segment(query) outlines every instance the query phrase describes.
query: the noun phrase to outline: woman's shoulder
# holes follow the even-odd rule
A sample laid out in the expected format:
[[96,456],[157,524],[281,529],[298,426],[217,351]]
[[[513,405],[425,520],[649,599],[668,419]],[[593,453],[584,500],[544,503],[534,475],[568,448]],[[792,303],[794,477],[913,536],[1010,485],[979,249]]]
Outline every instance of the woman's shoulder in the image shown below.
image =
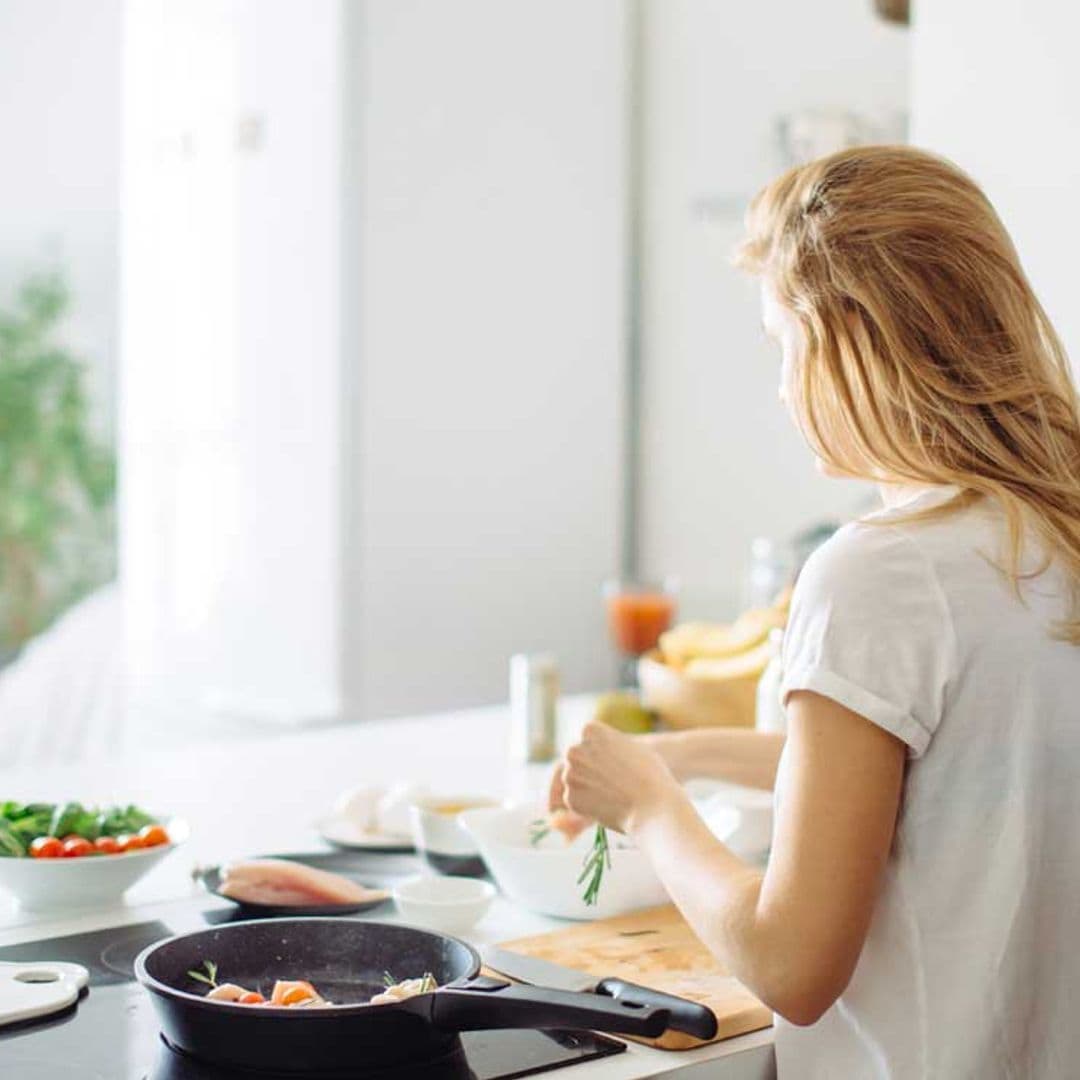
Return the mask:
[[924,583],[929,575],[926,557],[908,529],[883,518],[852,522],[842,527],[810,556],[799,575],[797,592],[851,595],[856,598],[905,588],[915,583]]
[[[811,555],[800,574],[800,583],[830,590],[890,592],[918,587],[935,589],[944,577],[950,576],[952,565],[970,566],[972,554],[992,540],[993,524],[984,509],[967,505],[945,508],[957,491],[948,487],[925,490],[904,502],[844,525]],[[921,517],[922,513],[940,506],[944,512]]]

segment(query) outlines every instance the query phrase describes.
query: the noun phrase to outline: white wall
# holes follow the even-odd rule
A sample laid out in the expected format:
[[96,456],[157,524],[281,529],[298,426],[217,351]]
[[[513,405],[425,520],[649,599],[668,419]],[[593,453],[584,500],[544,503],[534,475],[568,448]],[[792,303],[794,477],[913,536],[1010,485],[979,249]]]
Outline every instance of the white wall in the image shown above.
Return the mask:
[[360,66],[359,279],[344,305],[359,316],[359,375],[351,412],[357,441],[352,489],[358,517],[349,552],[352,696],[368,716],[501,699],[507,694],[507,659],[514,650],[553,650],[570,688],[598,685],[609,671],[598,589],[617,564],[623,303],[624,5],[616,0],[455,0],[371,0],[363,5]]
[[7,307],[26,272],[56,265],[64,270],[73,293],[72,311],[64,329],[65,341],[89,363],[100,419],[106,430],[112,425],[117,336],[118,217],[120,171],[122,0],[0,0],[0,307]]
[[[643,563],[654,573],[673,572],[684,578],[690,613],[723,614],[738,606],[751,539],[759,534],[783,537],[829,512],[848,513],[865,494],[861,488],[816,476],[804,447],[777,402],[778,356],[761,337],[756,288],[725,263],[741,231],[741,209],[755,190],[780,168],[773,124],[778,114],[805,107],[837,106],[885,115],[907,107],[908,40],[905,31],[877,20],[869,0],[820,0],[812,4],[773,0],[734,6],[721,0],[654,0],[646,5],[647,197],[644,297]],[[717,200],[737,209],[707,222],[694,209],[701,200]]]
[[988,5],[975,0],[935,0],[917,5],[913,39],[913,142],[951,157],[983,186],[1010,230],[1033,285],[1062,336],[1076,368],[1080,371],[1080,307],[1076,302],[1076,253],[1080,246],[1080,72],[1076,62],[1076,47],[1080,37],[1080,9],[1062,0],[1026,0]]

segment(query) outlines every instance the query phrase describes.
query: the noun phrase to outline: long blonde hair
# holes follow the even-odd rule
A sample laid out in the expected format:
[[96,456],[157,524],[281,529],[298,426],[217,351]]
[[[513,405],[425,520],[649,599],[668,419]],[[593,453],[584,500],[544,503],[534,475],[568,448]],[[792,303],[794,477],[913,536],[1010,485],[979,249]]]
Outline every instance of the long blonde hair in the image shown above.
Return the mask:
[[803,329],[805,345],[790,392],[799,424],[819,457],[842,471],[912,482],[955,485],[960,493],[936,512],[948,512],[986,496],[998,500],[1009,524],[1004,568],[1019,594],[1021,580],[1044,569],[1022,570],[1025,532],[1033,528],[1047,561],[1057,558],[1071,583],[1068,616],[1055,630],[1068,641],[1080,645],[1080,411],[1065,351],[1022,269],[1011,239],[988,199],[966,174],[940,157],[905,146],[871,146],[841,151],[787,172],[759,192],[748,211],[746,236],[736,255],[737,266],[764,275]]

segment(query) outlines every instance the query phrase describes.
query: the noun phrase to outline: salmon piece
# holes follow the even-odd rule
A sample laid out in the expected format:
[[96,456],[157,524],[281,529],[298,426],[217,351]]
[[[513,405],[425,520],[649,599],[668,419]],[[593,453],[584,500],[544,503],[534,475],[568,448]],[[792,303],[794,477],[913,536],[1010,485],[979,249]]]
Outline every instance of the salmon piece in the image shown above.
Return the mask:
[[311,983],[303,980],[290,981],[286,980],[277,980],[275,984],[270,1000],[273,1005],[285,1006],[296,1005],[304,1003],[324,1003],[322,999]]
[[309,906],[360,903],[386,898],[389,894],[384,890],[369,889],[339,875],[286,860],[263,859],[234,863],[224,868],[219,892],[226,897],[243,902],[267,905],[292,906]]
[[552,812],[549,817],[549,824],[551,828],[563,835],[567,843],[572,843],[593,821],[567,809],[560,809]]

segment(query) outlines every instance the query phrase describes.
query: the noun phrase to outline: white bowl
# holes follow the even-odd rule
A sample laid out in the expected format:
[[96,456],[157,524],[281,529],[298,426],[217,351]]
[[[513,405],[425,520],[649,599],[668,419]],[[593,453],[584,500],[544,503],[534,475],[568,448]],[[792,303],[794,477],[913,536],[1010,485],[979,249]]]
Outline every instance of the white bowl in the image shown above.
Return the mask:
[[621,847],[622,839],[611,833],[611,866],[605,873],[595,906],[586,905],[582,897],[584,886],[578,882],[584,859],[594,835],[591,828],[573,844],[566,847],[560,837],[551,836],[535,847],[530,842],[530,825],[543,814],[535,807],[468,809],[458,817],[462,825],[472,835],[501,890],[513,901],[534,912],[567,919],[586,920],[605,918],[668,902],[668,897],[645,854],[631,847]]
[[468,930],[484,916],[496,894],[495,888],[488,882],[466,877],[436,876],[419,876],[402,881],[393,890],[393,897],[402,916],[407,922],[449,933],[460,933]]
[[713,833],[738,856],[751,862],[761,862],[767,855],[771,844],[773,820],[773,793],[748,789],[730,787],[715,793],[704,799],[695,800],[695,806]]
[[449,812],[444,808],[464,806],[470,809],[496,805],[495,800],[473,796],[451,796],[443,795],[418,798],[409,808],[411,832],[415,847],[433,869],[445,874],[484,876],[486,869],[476,842],[458,821],[458,811]]
[[124,893],[188,838],[189,829],[181,819],[174,819],[166,824],[171,843],[121,854],[63,858],[39,859],[28,857],[0,857],[0,887],[14,895],[22,908],[29,911],[50,911],[112,906],[119,903]]

